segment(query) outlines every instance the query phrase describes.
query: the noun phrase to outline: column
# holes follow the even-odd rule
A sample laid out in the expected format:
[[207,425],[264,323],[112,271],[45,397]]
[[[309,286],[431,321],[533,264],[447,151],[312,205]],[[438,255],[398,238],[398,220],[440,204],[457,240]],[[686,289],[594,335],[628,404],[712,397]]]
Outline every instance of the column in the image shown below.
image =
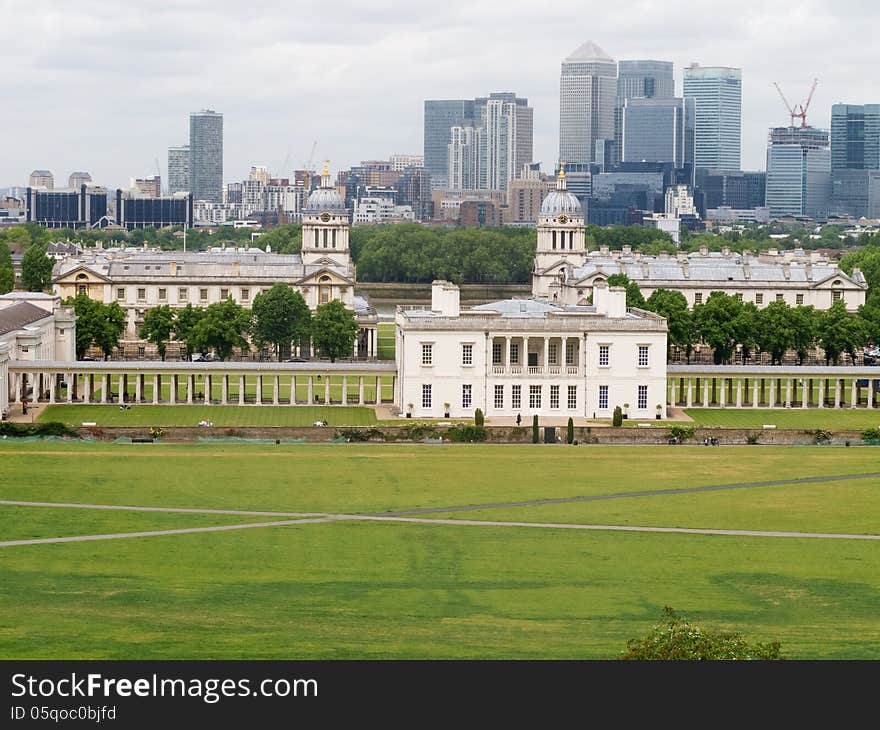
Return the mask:
[[325,384],[324,405],[330,405],[331,401],[330,394],[330,381],[331,379],[329,374],[325,374],[325,381],[324,379]]
[[157,374],[153,374],[153,387],[152,400],[153,404],[159,404],[160,386],[160,376]]
[[874,379],[868,379],[867,398],[867,408],[873,408],[873,397]]
[[776,394],[777,378],[771,378],[770,383],[770,387],[768,401],[768,405],[771,409],[776,405]]
[[709,378],[703,378],[703,399],[700,407],[707,408],[709,405]]
[[809,404],[809,400],[811,388],[811,386],[808,388],[809,379],[801,379],[801,408],[807,408]]
[[170,384],[171,385],[169,402],[172,406],[177,404],[177,395],[179,383],[179,379],[177,374],[172,374]]
[[727,399],[727,387],[728,379],[721,377],[720,380],[720,388],[719,403],[722,408],[726,407]]
[[273,375],[273,405],[279,405],[279,390],[280,384],[278,375]]
[[382,401],[381,398],[381,380],[380,376],[376,376],[376,405],[380,405]]
[[187,374],[187,404],[192,404],[194,395],[194,374]]
[[221,376],[221,405],[227,405],[228,399],[228,387],[229,377],[226,373]]
[[143,383],[141,374],[137,374],[135,382],[135,402],[140,403],[142,399],[142,387]]
[[736,408],[742,408],[743,404],[743,400],[744,382],[742,379],[738,379],[736,389]]
[[523,347],[522,360],[523,372],[527,374],[528,362],[529,364],[528,351],[529,337],[523,337]]
[[76,376],[74,373],[67,373],[67,389],[66,400],[68,404],[72,403],[73,399],[73,392],[74,390],[73,381]]
[[549,374],[549,351],[550,337],[544,337],[543,364],[543,371],[545,374]]
[[307,404],[312,405],[314,401],[313,399],[314,395],[314,378],[313,374],[308,376],[307,391]]
[[245,378],[244,374],[239,376],[238,397],[238,401],[239,405],[245,405]]
[[686,395],[686,407],[690,409],[693,405],[693,387],[694,383],[692,378],[687,378],[686,381],[687,390]]
[[857,380],[853,379],[851,386],[851,399],[850,408],[856,408],[858,403],[857,388]]
[[840,408],[841,402],[841,378],[835,378],[835,395],[834,408]]
[[670,393],[670,405],[674,407],[677,405],[676,400],[676,393],[678,381],[678,377],[673,377],[671,382]]
[[790,409],[792,401],[792,379],[788,378],[786,381],[786,388],[785,407]]
[[262,395],[263,379],[261,374],[257,376],[256,389],[256,396],[255,403],[258,405],[262,405]]
[[753,387],[751,407],[757,408],[759,404],[759,388],[760,378],[755,378],[753,381]]
[[118,375],[118,386],[119,402],[120,404],[125,402],[126,390],[125,378],[124,375]]
[[53,373],[50,376],[49,401],[50,404],[54,404],[56,401],[56,389],[58,385],[58,379],[57,374]]
[[347,405],[347,376],[343,375],[342,380],[342,402],[341,400],[343,406]]
[[825,402],[825,379],[820,377],[819,382],[819,397],[818,408],[824,408]]
[[510,357],[511,359],[511,337],[506,335],[505,340],[505,350],[504,363],[502,363],[506,366],[508,374],[510,371],[509,369],[511,364]]
[[211,404],[212,400],[211,394],[212,386],[212,376],[208,373],[204,373],[204,404],[207,405]]
[[296,401],[296,376],[292,374],[291,377],[290,388],[290,392],[289,405],[295,405]]
[[[101,384],[101,396],[100,403],[108,403],[108,392],[109,388],[107,387],[109,378],[106,374],[100,374]],[[93,376],[90,372],[89,377],[89,386],[86,395],[86,402],[89,402],[89,400],[94,393],[93,389],[94,387],[94,381]]]
[[364,377],[359,375],[358,382],[358,405],[364,405]]

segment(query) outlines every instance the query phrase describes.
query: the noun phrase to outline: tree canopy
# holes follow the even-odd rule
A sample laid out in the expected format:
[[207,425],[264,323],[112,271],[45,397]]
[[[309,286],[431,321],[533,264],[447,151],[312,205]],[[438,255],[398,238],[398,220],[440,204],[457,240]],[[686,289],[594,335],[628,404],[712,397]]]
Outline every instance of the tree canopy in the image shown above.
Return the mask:
[[248,344],[246,337],[250,329],[252,313],[231,299],[227,299],[209,305],[204,309],[204,313],[192,328],[187,344],[202,352],[212,351],[221,360],[227,360],[235,347],[246,348]]
[[270,289],[255,296],[252,306],[253,316],[252,334],[254,342],[258,347],[273,346],[276,356],[280,358],[282,349],[290,346],[292,342],[300,342],[309,335],[311,320],[311,313],[301,294],[282,283],[277,283]]
[[620,286],[626,288],[626,307],[644,308],[646,303],[644,296],[643,296],[637,283],[629,279],[626,274],[619,273],[610,275],[607,280],[608,286]]
[[45,291],[50,288],[52,279],[53,260],[46,255],[46,247],[41,244],[32,244],[24,253],[22,260],[21,284],[25,290],[34,292]]
[[145,314],[139,335],[147,341],[155,344],[162,360],[165,361],[166,346],[172,335],[175,325],[175,311],[168,305],[161,305],[149,309]]
[[75,347],[77,360],[81,360],[92,345],[97,346],[102,350],[105,361],[111,355],[125,329],[125,313],[116,301],[106,305],[83,294],[65,300],[63,305],[73,307],[76,315],[76,340]]
[[646,301],[644,308],[666,318],[668,329],[668,347],[676,346],[684,351],[689,362],[696,336],[694,318],[688,306],[686,297],[680,292],[660,288],[654,291]]
[[324,356],[329,357],[332,362],[341,357],[351,356],[355,341],[357,336],[358,326],[353,312],[345,308],[342,302],[338,300],[333,300],[317,307],[312,323],[312,343]]
[[174,334],[177,340],[185,342],[186,357],[190,358],[195,350],[193,344],[192,337],[194,329],[197,324],[204,316],[204,309],[197,307],[193,307],[190,302],[184,307],[177,310],[175,314],[174,327]]

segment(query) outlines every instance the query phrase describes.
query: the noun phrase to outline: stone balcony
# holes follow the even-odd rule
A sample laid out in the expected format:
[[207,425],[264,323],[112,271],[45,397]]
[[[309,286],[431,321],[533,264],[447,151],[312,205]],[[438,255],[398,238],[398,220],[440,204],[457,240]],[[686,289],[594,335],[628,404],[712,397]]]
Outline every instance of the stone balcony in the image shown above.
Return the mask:
[[578,376],[581,372],[579,367],[575,365],[524,366],[515,364],[510,366],[500,365],[491,365],[491,374],[498,376],[520,376],[524,375],[544,377],[571,376]]

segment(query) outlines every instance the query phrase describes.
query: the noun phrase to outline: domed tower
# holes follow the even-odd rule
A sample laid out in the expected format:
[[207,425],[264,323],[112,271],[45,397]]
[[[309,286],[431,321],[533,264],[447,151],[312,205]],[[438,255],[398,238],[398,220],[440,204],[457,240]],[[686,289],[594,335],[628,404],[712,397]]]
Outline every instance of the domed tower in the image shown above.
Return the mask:
[[329,170],[325,163],[322,175],[320,187],[311,192],[303,212],[302,227],[302,256],[304,264],[324,264],[351,267],[349,248],[349,220],[342,196],[331,183]]
[[554,299],[560,285],[569,269],[584,265],[586,258],[585,232],[583,207],[575,195],[567,191],[563,161],[560,168],[555,190],[550,192],[543,200],[537,227],[537,243],[533,276],[533,293],[535,297]]

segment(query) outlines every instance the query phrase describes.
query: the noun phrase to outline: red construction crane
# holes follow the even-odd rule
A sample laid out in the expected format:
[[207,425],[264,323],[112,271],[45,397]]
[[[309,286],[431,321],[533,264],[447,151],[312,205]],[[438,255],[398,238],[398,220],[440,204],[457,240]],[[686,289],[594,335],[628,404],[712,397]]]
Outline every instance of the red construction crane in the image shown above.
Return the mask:
[[777,82],[773,82],[778,92],[790,114],[791,120],[791,127],[799,126],[794,121],[800,118],[800,127],[806,127],[806,115],[818,83],[818,79],[814,79],[806,101],[802,104],[796,105],[793,107],[790,105]]

